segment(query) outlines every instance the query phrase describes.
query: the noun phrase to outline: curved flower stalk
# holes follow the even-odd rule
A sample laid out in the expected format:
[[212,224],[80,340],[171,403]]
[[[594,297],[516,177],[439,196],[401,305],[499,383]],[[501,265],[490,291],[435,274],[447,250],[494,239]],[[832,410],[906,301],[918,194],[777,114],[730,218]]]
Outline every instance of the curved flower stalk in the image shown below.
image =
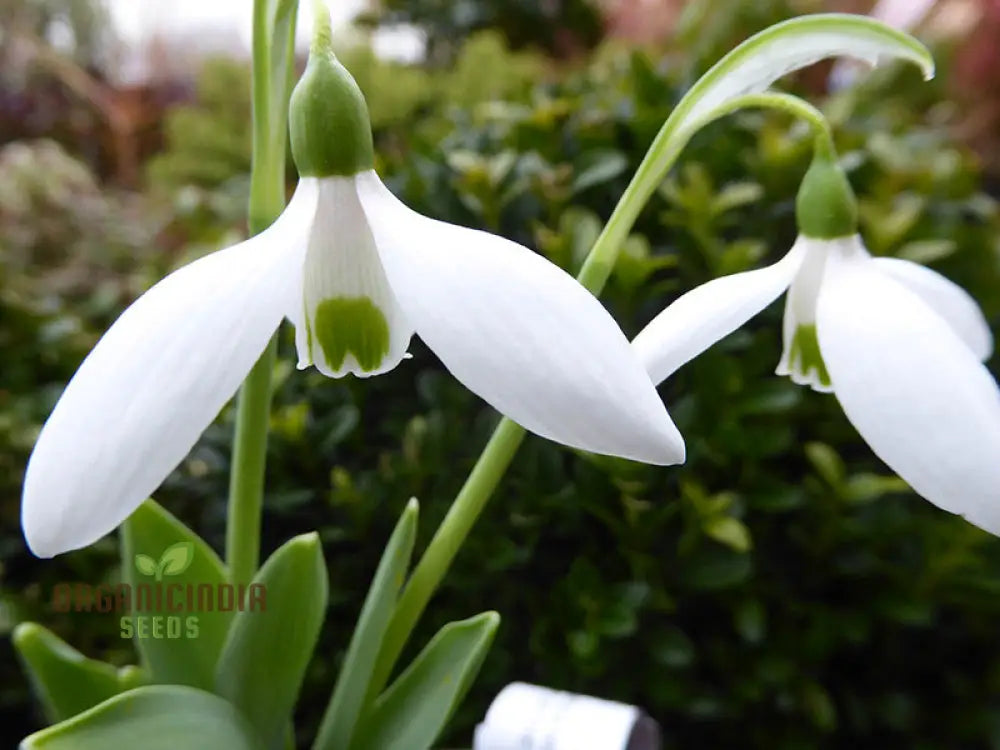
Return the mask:
[[854,199],[844,175],[821,148],[800,189],[797,206],[800,235],[790,252],[770,267],[715,279],[685,294],[663,311],[635,338],[633,345],[657,384],[787,292],[784,320],[784,350],[776,371],[798,383],[835,395],[849,420],[881,459],[929,501],[995,534],[1000,534],[1000,389],[982,362],[993,352],[992,334],[976,302],[960,287],[930,269],[902,259],[871,257],[857,233]]
[[285,316],[295,324],[300,368],[312,365],[329,377],[378,375],[395,368],[404,357],[416,331],[450,371],[473,392],[528,430],[575,448],[658,464],[682,462],[684,444],[632,348],[607,310],[572,277],[528,249],[503,238],[429,219],[410,210],[394,197],[374,172],[371,134],[365,102],[353,79],[329,51],[328,38],[319,34],[306,71],[292,95],[290,119],[293,153],[302,178],[287,208],[270,228],[249,240],[189,264],[159,282],[128,308],[98,343],[72,379],[39,436],[25,475],[21,520],[29,547],[43,557],[87,545],[118,526],[163,481],[229,400]]

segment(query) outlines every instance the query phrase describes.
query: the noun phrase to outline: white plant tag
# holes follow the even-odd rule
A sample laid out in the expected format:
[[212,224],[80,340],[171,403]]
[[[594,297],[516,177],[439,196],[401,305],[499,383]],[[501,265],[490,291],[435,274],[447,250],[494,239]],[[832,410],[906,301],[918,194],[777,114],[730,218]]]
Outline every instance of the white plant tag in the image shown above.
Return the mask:
[[659,726],[637,707],[587,696],[553,690],[524,683],[511,683],[502,690],[492,703],[483,722],[476,727],[473,750],[659,750],[661,746]]

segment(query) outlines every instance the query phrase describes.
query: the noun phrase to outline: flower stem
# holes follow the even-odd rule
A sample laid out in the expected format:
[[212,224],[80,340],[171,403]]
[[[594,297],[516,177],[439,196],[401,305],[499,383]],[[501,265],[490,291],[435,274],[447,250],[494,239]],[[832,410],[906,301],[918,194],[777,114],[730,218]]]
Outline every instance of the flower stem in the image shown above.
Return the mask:
[[[366,698],[367,704],[383,690],[412,631],[476,521],[482,512],[513,459],[526,434],[525,429],[504,417],[494,432],[448,512],[415,568],[399,599],[380,651]],[[806,120],[817,134],[817,144],[832,143],[829,128],[824,117],[815,107],[796,97],[778,93],[742,95],[720,106],[672,142],[659,136],[644,158],[586,259],[577,277],[578,281],[596,296],[602,291],[613,270],[622,246],[649,197],[675,163],[691,134],[713,120],[745,107],[775,108]]]
[[683,133],[670,140],[668,129],[663,129],[669,136],[661,141],[660,135],[645,156],[584,263],[577,278],[593,294],[598,295],[610,276],[621,248],[646,202],[673,166],[690,137],[708,123],[744,108],[772,108],[806,120],[815,133],[817,146],[828,145],[832,151],[832,138],[828,123],[820,111],[806,101],[788,94],[770,92],[738,96],[718,106],[702,119],[684,128]]
[[261,357],[250,371],[239,392],[229,492],[226,545],[226,557],[233,583],[249,583],[258,568],[261,527],[261,518],[271,397],[271,375],[276,358],[276,335],[270,341]]
[[[252,235],[262,232],[279,216],[285,205],[285,150],[287,110],[293,70],[292,43],[294,39],[295,7],[275,15],[273,25],[268,12],[272,3],[267,0],[255,0],[253,10],[253,50],[252,75],[253,121],[253,152],[249,209],[249,230]],[[272,337],[261,357],[251,370],[239,392],[230,479],[226,540],[226,557],[232,582],[249,583],[258,568],[261,518],[271,397],[271,375],[276,358],[277,338]]]

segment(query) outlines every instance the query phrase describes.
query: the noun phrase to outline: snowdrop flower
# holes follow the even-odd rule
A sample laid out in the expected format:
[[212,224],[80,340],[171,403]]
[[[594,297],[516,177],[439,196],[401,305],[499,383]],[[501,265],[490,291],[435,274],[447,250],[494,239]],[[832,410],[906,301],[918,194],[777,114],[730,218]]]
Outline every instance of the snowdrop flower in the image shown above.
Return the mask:
[[683,461],[684,444],[627,339],[603,306],[568,274],[524,247],[503,238],[425,218],[399,202],[373,171],[373,146],[366,105],[354,81],[327,48],[314,49],[304,75],[293,93],[290,116],[291,147],[302,179],[283,215],[264,233],[187,265],[159,282],[127,309],[97,344],[68,385],[38,438],[23,481],[22,524],[29,546],[38,556],[50,556],[91,543],[119,525],[175,468],[239,386],[285,315],[294,323],[300,369],[311,365],[327,376],[372,376],[392,370],[404,359],[414,331],[462,383],[501,412],[536,434],[576,448],[658,464]]
[[683,295],[658,316],[632,342],[656,383],[753,317],[787,290],[784,318],[784,350],[776,373],[836,396],[849,420],[880,458],[929,501],[993,533],[1000,534],[1000,389],[982,362],[990,356],[993,344],[990,330],[977,304],[963,289],[930,269],[899,258],[871,258],[856,230],[856,204],[845,176],[833,161],[832,151],[818,152],[796,200],[800,237],[787,255],[770,267],[715,279]]

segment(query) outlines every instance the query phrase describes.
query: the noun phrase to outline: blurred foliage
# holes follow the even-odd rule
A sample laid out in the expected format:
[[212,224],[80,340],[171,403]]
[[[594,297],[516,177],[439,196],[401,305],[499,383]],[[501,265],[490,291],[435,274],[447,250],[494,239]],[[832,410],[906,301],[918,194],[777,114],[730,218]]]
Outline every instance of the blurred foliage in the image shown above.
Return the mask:
[[199,74],[196,84],[196,103],[176,106],[167,113],[164,124],[164,151],[150,160],[148,170],[151,182],[173,186],[194,185],[207,187],[218,186],[234,176],[242,176],[250,173],[252,132],[249,126],[252,114],[247,85],[249,66],[245,63],[223,58],[215,58],[206,62]]
[[438,64],[449,63],[463,46],[463,40],[471,34],[486,29],[497,29],[514,48],[531,47],[557,55],[564,55],[593,47],[602,37],[602,16],[597,3],[593,0],[485,0],[383,0],[377,20],[383,25],[412,24],[419,26],[426,34],[428,57]]
[[[780,354],[780,304],[684,368],[660,390],[688,443],[688,463],[668,470],[574,453],[530,438],[462,553],[413,643],[424,642],[442,623],[495,607],[504,617],[497,642],[449,741],[467,744],[471,727],[501,686],[515,678],[641,704],[664,725],[668,747],[749,747],[776,750],[823,747],[1000,748],[1000,655],[994,641],[1000,606],[1000,543],[916,497],[873,456],[832,399],[772,375]],[[468,42],[453,69],[429,72],[347,55],[372,103],[381,174],[413,208],[437,218],[500,231],[575,271],[681,90],[709,60],[695,56],[683,67],[657,56],[604,44],[581,70],[556,72],[486,36]],[[140,287],[183,259],[226,244],[241,225],[246,163],[231,125],[246,105],[246,86],[227,85],[233,72],[215,64],[205,70],[199,105],[175,113],[167,153],[150,168],[151,186],[172,196],[170,221],[157,229],[160,247],[180,248],[164,257],[107,233],[111,223],[128,224],[118,200],[95,193],[100,210],[59,185],[89,185],[77,165],[30,170],[17,179],[40,182],[41,202],[0,219],[4,276],[0,333],[6,367],[0,393],[0,452],[6,465],[0,507],[0,634],[22,619],[39,619],[87,653],[125,663],[130,657],[112,617],[52,614],[46,599],[55,580],[99,582],[115,575],[115,540],[40,564],[25,551],[17,525],[19,470],[60,388],[111,316]],[[408,497],[422,501],[421,540],[427,540],[487,438],[496,416],[449,376],[418,340],[411,359],[383,378],[332,380],[293,368],[291,331],[285,330],[276,378],[265,524],[265,554],[292,534],[318,527],[332,573],[330,613],[299,713],[305,739],[316,725],[382,546]],[[681,292],[714,277],[774,261],[792,245],[794,195],[811,153],[808,133],[780,116],[749,111],[712,126],[696,138],[635,226],[603,300],[631,336]],[[949,139],[943,91],[910,71],[883,71],[825,104],[862,207],[863,232],[874,253],[899,255],[930,264],[973,292],[995,325],[1000,319],[1000,218],[995,199],[983,194],[976,158]],[[157,498],[222,549],[232,413],[227,409],[162,489]],[[5,643],[0,666],[0,712],[13,739],[37,725],[24,684]],[[53,276],[76,263],[94,264],[77,297],[62,294]],[[3,168],[0,202],[26,193]],[[150,227],[149,213],[129,227]]]
[[0,50],[12,42],[15,35],[28,33],[39,39],[50,39],[63,53],[82,65],[95,67],[107,60],[110,42],[112,38],[109,14],[104,0],[0,0]]

